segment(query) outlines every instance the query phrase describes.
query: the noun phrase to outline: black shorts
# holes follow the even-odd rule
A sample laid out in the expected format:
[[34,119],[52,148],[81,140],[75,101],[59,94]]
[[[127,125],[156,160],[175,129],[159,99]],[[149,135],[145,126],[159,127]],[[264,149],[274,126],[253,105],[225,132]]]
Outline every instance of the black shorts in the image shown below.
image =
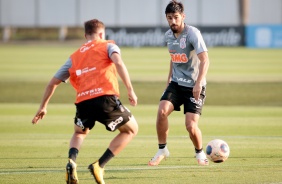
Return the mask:
[[97,121],[105,125],[106,129],[109,131],[114,131],[120,127],[121,126],[128,122],[131,116],[131,112],[125,107],[124,107],[120,101],[116,96],[110,95],[106,95],[80,102],[80,103],[76,104],[76,114],[74,122],[75,124],[83,129],[88,128],[91,130],[94,126],[96,121]]
[[175,112],[176,111],[180,111],[180,107],[183,103],[184,105],[184,114],[187,112],[195,113],[201,115],[203,104],[204,104],[206,87],[202,87],[202,90],[200,96],[200,98],[197,102],[193,96],[193,88],[186,87],[182,86],[179,86],[178,83],[174,82],[170,82],[169,86],[167,88],[163,94],[160,100],[165,100],[169,101],[173,104]]

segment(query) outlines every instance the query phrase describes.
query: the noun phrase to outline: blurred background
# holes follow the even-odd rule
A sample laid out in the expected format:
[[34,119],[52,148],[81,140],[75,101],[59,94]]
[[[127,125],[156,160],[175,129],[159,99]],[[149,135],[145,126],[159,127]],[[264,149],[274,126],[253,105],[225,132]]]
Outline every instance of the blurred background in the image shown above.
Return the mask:
[[[163,39],[164,33],[168,28],[164,10],[170,0],[66,0],[0,0],[0,34],[2,42],[6,42],[26,40],[57,40],[61,41],[83,39],[83,23],[87,20],[95,18],[99,19],[104,22],[107,27],[107,39],[113,39],[121,46],[131,46],[135,47],[150,46],[164,46]],[[271,0],[269,1],[261,0],[182,0],[185,7],[186,23],[198,27],[201,31],[208,46],[239,46],[273,48],[282,47],[282,0]]]
[[[115,41],[122,49],[122,56],[127,67],[138,99],[138,106],[133,108],[129,106],[126,88],[121,84],[121,101],[131,109],[140,126],[138,135],[124,152],[109,165],[105,180],[117,184],[124,183],[137,184],[152,183],[205,183],[209,184],[220,183],[263,183],[282,184],[282,31],[282,0],[180,0],[185,5],[186,23],[200,29],[209,50],[210,67],[207,76],[207,96],[200,123],[204,146],[215,137],[227,141],[231,149],[231,155],[226,163],[203,168],[194,167],[194,159],[193,146],[187,142],[188,135],[184,125],[183,112],[172,113],[170,117],[170,145],[172,156],[163,167],[148,170],[147,163],[157,147],[155,127],[155,121],[160,97],[166,86],[170,57],[164,42],[164,33],[169,29],[164,12],[169,0],[0,0],[0,148],[1,152],[0,184],[15,184],[62,183],[64,179],[66,155],[73,122],[75,93],[69,83],[60,85],[50,101],[48,114],[40,124],[32,126],[31,121],[38,108],[48,82],[74,51],[85,42],[83,26],[84,22],[90,19],[97,18],[105,23],[107,38]],[[113,134],[105,132],[101,124],[97,123],[93,131],[79,156],[79,176],[82,184],[94,183],[86,168],[90,158],[99,156],[105,148]]]

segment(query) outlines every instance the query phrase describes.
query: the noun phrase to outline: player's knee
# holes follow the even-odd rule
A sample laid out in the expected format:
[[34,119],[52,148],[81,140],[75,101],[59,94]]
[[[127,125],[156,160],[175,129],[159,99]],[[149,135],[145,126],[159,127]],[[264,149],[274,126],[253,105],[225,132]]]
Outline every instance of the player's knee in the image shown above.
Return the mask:
[[136,136],[138,132],[139,128],[138,124],[134,116],[132,115],[131,119],[129,120],[133,123],[130,124],[132,124],[131,128],[132,127],[131,129],[133,130],[131,132],[133,136]]
[[134,127],[132,127],[131,132],[132,136],[134,137],[138,134],[139,128],[137,123],[135,120]]
[[138,129],[139,131],[138,126],[131,132],[133,133],[131,133],[134,138],[138,133]]
[[190,134],[194,135],[198,128],[197,123],[186,123],[186,129],[189,133]]
[[138,132],[138,127],[132,127],[124,131],[121,132],[128,134],[131,138],[132,136],[132,138],[136,136]]
[[169,113],[165,110],[164,109],[160,109],[158,112],[158,117],[159,119],[163,119],[167,118]]
[[134,117],[132,117],[126,124],[119,128],[120,131],[124,133],[126,133],[133,137],[137,135],[139,127],[138,129],[138,125]]
[[137,123],[133,123],[135,124],[133,126],[131,122],[131,126],[128,127],[125,131],[126,133],[133,137],[137,135],[138,131],[138,127]]

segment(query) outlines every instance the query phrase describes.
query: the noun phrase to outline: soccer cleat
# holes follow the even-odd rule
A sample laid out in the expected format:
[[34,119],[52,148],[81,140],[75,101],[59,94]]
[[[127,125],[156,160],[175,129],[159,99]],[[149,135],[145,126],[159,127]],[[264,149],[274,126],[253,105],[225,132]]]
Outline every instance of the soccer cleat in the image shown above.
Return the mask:
[[97,161],[93,163],[88,166],[88,168],[90,172],[93,176],[95,180],[98,184],[105,184],[103,177],[104,173],[104,168],[102,168],[99,166],[99,162]]
[[159,149],[155,156],[149,161],[148,165],[151,166],[155,166],[159,165],[159,164],[162,160],[167,158],[168,156],[169,158],[169,153],[170,155],[168,148],[166,147],[162,149]]
[[209,162],[204,152],[202,150],[200,153],[196,153],[196,157],[198,164],[199,165],[203,165],[204,166],[209,165]]
[[69,159],[69,161],[67,165],[66,166],[66,183],[69,184],[77,184],[79,183],[77,175],[77,170],[76,172],[77,164],[71,159]]

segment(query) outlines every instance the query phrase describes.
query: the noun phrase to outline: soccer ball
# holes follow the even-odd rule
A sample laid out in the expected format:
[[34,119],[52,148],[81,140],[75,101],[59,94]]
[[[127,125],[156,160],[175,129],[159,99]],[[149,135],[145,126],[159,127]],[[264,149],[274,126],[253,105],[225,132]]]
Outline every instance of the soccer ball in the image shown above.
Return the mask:
[[229,156],[230,152],[229,146],[228,145],[225,141],[218,139],[214,139],[207,144],[206,148],[206,152],[207,156],[212,162],[219,163],[226,161]]

